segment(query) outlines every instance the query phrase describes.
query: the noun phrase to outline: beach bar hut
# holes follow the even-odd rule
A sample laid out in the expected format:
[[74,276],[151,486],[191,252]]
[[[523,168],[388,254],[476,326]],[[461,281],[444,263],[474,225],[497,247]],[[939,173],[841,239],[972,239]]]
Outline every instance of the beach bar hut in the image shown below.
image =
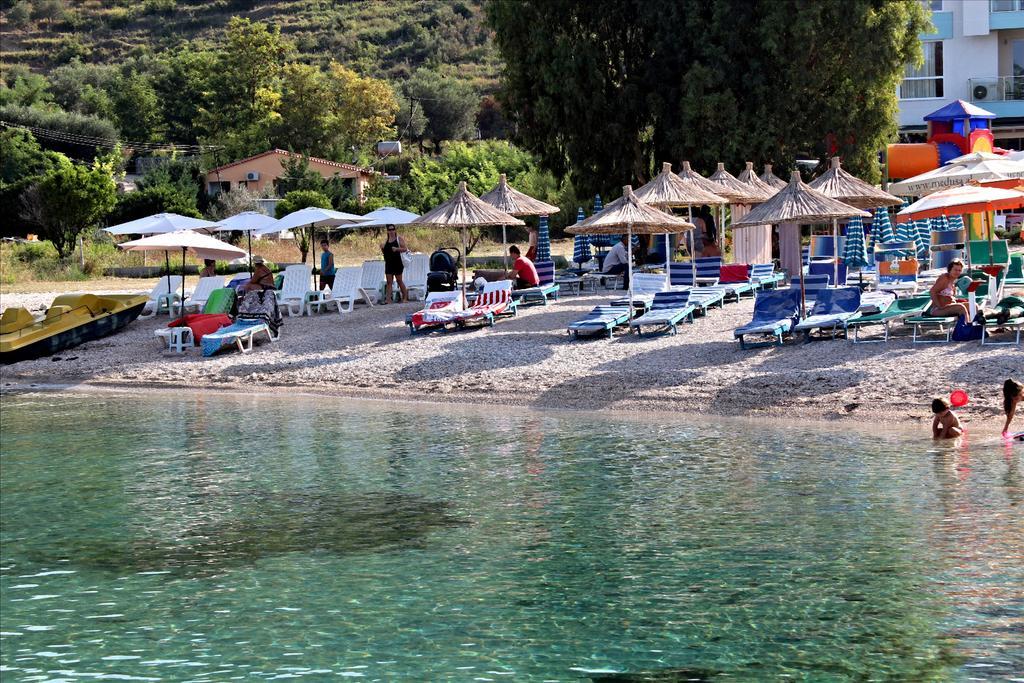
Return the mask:
[[[855,217],[870,217],[869,213],[831,198],[811,188],[801,181],[799,171],[793,171],[789,185],[774,196],[753,209],[747,215],[733,223],[734,228],[760,225],[789,223],[793,224],[830,222],[833,218],[844,219]],[[801,290],[801,318],[806,315],[803,268],[799,266],[798,271]],[[800,260],[799,250],[796,258]]]
[[693,224],[681,218],[644,203],[635,196],[631,186],[627,185],[623,187],[623,196],[607,205],[600,211],[581,222],[568,227],[567,232],[571,234],[627,234],[627,242],[629,291],[629,310],[633,312],[632,239],[633,234],[669,234],[683,232],[694,229]]
[[412,221],[409,225],[431,227],[452,227],[460,229],[463,252],[462,257],[462,278],[463,304],[465,305],[467,230],[471,228],[496,225],[501,226],[523,226],[524,222],[482,201],[468,190],[465,181],[460,181],[456,191],[450,199]]
[[[558,207],[533,198],[517,190],[507,183],[506,174],[502,173],[499,177],[499,182],[492,190],[480,196],[479,200],[499,210],[514,217],[532,216],[547,216],[560,211]],[[502,224],[503,261],[506,269],[508,268],[507,253],[507,226]]]

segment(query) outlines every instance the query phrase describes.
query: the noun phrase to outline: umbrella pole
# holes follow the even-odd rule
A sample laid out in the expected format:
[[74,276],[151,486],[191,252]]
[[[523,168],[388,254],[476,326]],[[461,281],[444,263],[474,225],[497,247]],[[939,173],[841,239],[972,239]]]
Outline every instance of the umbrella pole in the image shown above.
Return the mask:
[[507,226],[502,225],[502,234],[503,254],[502,252],[503,260],[503,266],[507,273],[508,269],[507,248]]
[[[315,224],[310,224],[309,228],[310,232],[310,253],[312,258],[311,269],[311,273],[315,272],[316,260],[316,245]],[[311,275],[313,283],[313,287],[314,291],[317,290],[317,278],[315,274]]]
[[465,309],[467,305],[466,282],[466,277],[467,273],[466,268],[466,262],[467,258],[466,253],[466,229],[464,226],[460,232],[463,250],[462,259],[462,304]]
[[253,275],[252,250],[252,230],[246,231],[248,240],[248,255],[249,265],[250,279]]
[[185,269],[186,249],[184,246],[182,249],[182,290],[181,305],[180,309],[182,314],[184,314],[185,288]]
[[838,267],[839,260],[838,249],[838,220],[834,217],[832,222],[833,232],[833,259],[834,267],[833,286],[839,286],[838,279],[839,268]]
[[172,294],[171,289],[171,276],[169,260],[169,251],[165,250],[165,264],[167,275],[167,290],[168,294]]
[[[695,260],[696,256],[695,251],[695,230],[689,230],[690,240],[690,254],[691,268],[692,286],[696,287],[696,275]],[[690,221],[692,224],[692,206],[688,204],[688,212]]]
[[802,259],[802,235],[796,242],[797,245],[798,259],[799,266],[798,267],[800,291],[800,303],[801,319],[806,318],[805,295],[805,286],[804,273]]
[[994,250],[993,246],[994,234],[994,223],[990,220],[988,211],[982,213],[984,223],[987,225],[987,229],[989,253],[989,263],[993,265],[994,259]]
[[633,318],[633,285],[632,268],[633,264],[632,251],[632,224],[630,223],[627,227],[627,264],[629,283],[628,290],[629,312],[629,317]]

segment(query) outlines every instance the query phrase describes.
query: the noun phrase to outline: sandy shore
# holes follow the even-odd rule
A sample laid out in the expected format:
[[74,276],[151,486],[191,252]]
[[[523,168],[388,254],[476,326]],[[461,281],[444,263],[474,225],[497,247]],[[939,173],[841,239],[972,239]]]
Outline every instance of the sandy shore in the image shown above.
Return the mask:
[[[592,411],[658,411],[908,425],[930,421],[928,403],[933,395],[947,395],[953,387],[967,389],[972,401],[961,413],[963,420],[993,431],[1001,424],[1000,387],[1006,376],[1024,376],[1024,351],[1019,347],[982,347],[978,342],[915,346],[903,335],[885,344],[856,345],[842,340],[742,351],[732,337],[732,329],[750,320],[753,306],[751,300],[729,305],[680,328],[678,336],[639,337],[623,333],[614,338],[569,342],[565,325],[608,298],[609,294],[567,297],[546,307],[532,306],[490,328],[411,336],[403,320],[421,304],[358,307],[351,313],[285,319],[280,342],[261,345],[250,354],[226,353],[203,359],[197,349],[182,355],[163,350],[152,331],[167,323],[166,317],[137,321],[117,335],[77,347],[58,356],[1,367],[3,387],[8,391],[33,384],[84,384],[110,386],[216,388],[277,391],[292,389],[353,397],[514,405]],[[49,304],[55,293],[4,294],[2,307],[23,305],[36,310]]]

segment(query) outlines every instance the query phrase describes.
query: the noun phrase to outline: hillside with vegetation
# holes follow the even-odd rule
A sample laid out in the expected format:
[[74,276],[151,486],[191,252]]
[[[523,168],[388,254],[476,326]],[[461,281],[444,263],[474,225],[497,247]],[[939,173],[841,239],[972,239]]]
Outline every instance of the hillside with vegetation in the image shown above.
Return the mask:
[[421,67],[442,71],[471,85],[480,94],[492,93],[496,88],[500,62],[484,19],[481,0],[368,0],[54,0],[3,0],[0,4],[0,59],[5,69],[21,65],[40,73],[77,59],[86,63],[115,64],[126,58],[170,51],[187,42],[194,51],[212,49],[220,42],[231,18],[239,16],[280,28],[281,35],[294,45],[299,61],[319,65],[335,60],[363,75],[400,82]]

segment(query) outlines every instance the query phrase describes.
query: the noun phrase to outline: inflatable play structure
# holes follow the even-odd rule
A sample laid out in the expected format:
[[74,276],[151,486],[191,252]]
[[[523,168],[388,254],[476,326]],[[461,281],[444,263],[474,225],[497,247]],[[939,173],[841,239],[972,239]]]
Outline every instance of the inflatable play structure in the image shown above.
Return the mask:
[[995,118],[995,114],[962,100],[956,100],[925,116],[927,127],[927,143],[888,144],[887,153],[888,176],[890,180],[902,180],[933,170],[953,159],[974,152],[996,152],[990,121]]

